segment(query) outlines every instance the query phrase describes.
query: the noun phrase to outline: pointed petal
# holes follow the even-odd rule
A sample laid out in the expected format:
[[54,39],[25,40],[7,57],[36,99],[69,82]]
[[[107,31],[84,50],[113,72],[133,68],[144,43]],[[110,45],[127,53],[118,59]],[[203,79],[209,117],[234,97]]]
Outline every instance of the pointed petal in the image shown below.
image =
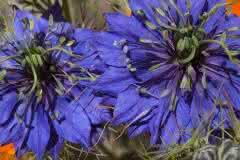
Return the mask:
[[58,135],[71,142],[76,143],[80,143],[84,147],[88,148],[91,144],[90,140],[91,126],[88,116],[82,105],[76,102],[74,103],[68,103],[67,99],[62,98],[58,98],[57,101],[56,108],[55,112],[61,114],[62,118],[58,120],[54,120],[54,125]]
[[37,159],[41,160],[43,156],[46,151],[46,148],[48,144],[50,137],[50,127],[48,123],[48,118],[46,113],[44,112],[43,108],[44,107],[39,105],[37,110],[34,114],[33,122],[32,123],[32,127],[33,127],[30,131],[27,143],[29,148],[36,154]]
[[1,116],[0,117],[0,125],[4,123],[12,117],[9,116],[14,116],[12,112],[17,102],[17,96],[15,92],[12,92],[8,93],[2,96],[0,102],[0,112]]
[[116,95],[126,89],[130,85],[135,83],[135,81],[132,76],[127,69],[123,68],[117,68],[109,67],[109,69],[102,75],[99,78],[96,82],[94,86],[94,88],[98,90],[99,91],[105,92],[109,94]]

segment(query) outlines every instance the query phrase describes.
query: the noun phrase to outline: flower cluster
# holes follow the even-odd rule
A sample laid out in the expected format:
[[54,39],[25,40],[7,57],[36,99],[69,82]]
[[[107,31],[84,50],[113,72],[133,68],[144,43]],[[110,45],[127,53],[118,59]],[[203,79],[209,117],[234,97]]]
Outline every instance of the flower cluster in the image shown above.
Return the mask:
[[[210,128],[217,128],[221,125],[226,128],[234,127],[233,120],[238,121],[240,106],[240,83],[239,62],[240,34],[239,30],[240,18],[231,14],[226,14],[226,4],[224,0],[129,0],[131,15],[127,16],[120,13],[110,13],[105,15],[108,27],[107,31],[98,33],[85,29],[78,29],[67,23],[62,22],[56,23],[37,18],[25,12],[17,11],[14,23],[15,35],[1,43],[0,54],[0,122],[0,145],[14,143],[18,157],[29,150],[36,154],[37,159],[42,159],[46,152],[56,159],[64,141],[76,143],[89,150],[93,144],[101,138],[102,126],[111,120],[113,125],[125,124],[131,137],[144,133],[150,133],[152,144],[158,143],[169,144],[187,142],[192,135],[191,131],[207,121]],[[113,117],[111,111],[112,106],[114,106]]]

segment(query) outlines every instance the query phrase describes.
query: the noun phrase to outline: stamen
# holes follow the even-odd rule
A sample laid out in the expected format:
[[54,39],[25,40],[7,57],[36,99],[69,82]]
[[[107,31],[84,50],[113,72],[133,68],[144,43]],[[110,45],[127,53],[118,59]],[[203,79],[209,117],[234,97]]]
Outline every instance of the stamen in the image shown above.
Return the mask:
[[204,40],[200,41],[200,45],[211,43],[214,43],[219,45],[223,48],[225,52],[229,57],[230,60],[235,63],[238,63],[239,61],[238,59],[233,56],[236,56],[240,54],[240,52],[234,51],[229,50],[228,46],[223,42],[218,40],[206,39],[208,40]]
[[207,21],[208,21],[210,17],[214,15],[218,10],[219,9],[226,6],[226,5],[230,5],[230,3],[217,3],[214,7],[213,6],[209,12],[205,12],[205,14],[203,14],[200,18],[201,22],[199,27],[202,28]]

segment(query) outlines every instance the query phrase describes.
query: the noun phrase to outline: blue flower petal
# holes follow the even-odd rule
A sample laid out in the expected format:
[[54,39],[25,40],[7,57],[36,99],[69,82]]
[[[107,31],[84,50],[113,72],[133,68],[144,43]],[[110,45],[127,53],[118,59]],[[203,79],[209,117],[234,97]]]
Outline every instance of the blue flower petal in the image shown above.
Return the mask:
[[[151,113],[153,108],[158,104],[158,100],[157,100],[153,98],[148,98],[140,97],[139,93],[137,91],[136,87],[131,86],[126,90],[123,92],[119,94],[116,105],[115,107],[113,120],[114,120],[113,124],[128,123],[133,123],[144,119],[148,115]],[[129,95],[131,95],[131,98],[129,98]]]
[[17,97],[16,93],[12,92],[6,94],[1,97],[0,106],[0,114],[1,112],[0,121],[0,127],[1,125],[1,124],[5,123],[7,120],[12,119],[13,114],[12,112],[15,107],[15,106],[17,102]]
[[79,98],[78,103],[78,105],[84,109],[88,116],[91,122],[91,124],[95,124],[95,125],[110,121],[111,119],[111,115],[109,109],[107,109],[107,106],[102,106],[102,103],[104,99],[104,97],[99,97],[95,96],[93,91],[92,89],[88,89],[83,92]]
[[172,113],[168,118],[164,125],[162,129],[162,139],[164,144],[172,144],[177,143],[179,139],[181,136],[181,132],[178,127],[177,125],[177,121],[174,115]]
[[202,16],[203,11],[207,10],[203,8],[207,5],[207,0],[191,0],[192,8],[191,6],[190,14],[192,15],[193,21],[195,24],[199,21],[199,18],[201,14]]
[[187,11],[187,4],[186,0],[177,0],[177,5],[182,12],[182,13],[186,13]]
[[15,17],[14,26],[15,33],[18,39],[23,39],[21,38],[26,37],[25,33],[26,31],[24,29],[24,24],[23,22],[24,18],[28,18],[29,20],[33,20],[34,26],[33,31],[36,32],[46,32],[48,28],[48,21],[40,18],[41,19],[39,19],[31,14],[27,12],[18,10]]
[[165,114],[166,116],[169,112],[168,107],[166,104],[168,103],[169,99],[170,98],[164,98],[160,100],[158,105],[159,107],[153,111],[155,115],[149,122],[149,128],[151,135],[151,144],[155,144],[159,142],[160,138],[159,136],[161,131],[161,124]]
[[153,9],[151,8],[157,8],[161,6],[159,0],[129,0],[129,5],[132,11],[134,12],[138,10],[143,10],[148,18],[152,23],[156,23],[156,20],[153,18],[155,18]]
[[100,76],[95,85],[94,88],[100,91],[108,93],[112,95],[116,95],[127,88],[130,85],[135,83],[135,81],[132,77],[132,76],[127,69],[123,68],[117,68],[109,67],[109,68],[104,74]]
[[112,31],[110,32],[114,32],[120,35],[124,38],[130,40],[137,41],[141,38],[156,40],[156,37],[152,36],[154,35],[144,27],[144,25],[139,22],[134,16],[128,17],[119,13],[110,13],[105,15],[106,20],[108,25],[108,29]]
[[59,154],[62,150],[64,145],[64,139],[62,138],[58,138],[58,142],[54,145],[54,147],[49,150],[49,152],[50,156],[54,159],[52,160],[58,160],[59,158]]
[[219,27],[219,25],[223,24],[223,21],[225,24],[224,19],[225,18],[221,18],[226,14],[226,10],[225,7],[221,7],[223,8],[219,8],[216,13],[209,18],[209,20],[205,23],[204,28],[207,33],[209,33],[215,29]]
[[105,64],[112,66],[121,67],[126,66],[126,57],[123,53],[122,49],[118,47],[117,48],[114,44],[124,39],[116,35],[110,33],[102,32],[96,35],[96,42],[94,46],[96,47],[99,55]]
[[47,115],[43,109],[43,106],[39,105],[37,110],[34,114],[34,116],[32,124],[32,129],[30,129],[30,131],[27,143],[29,148],[35,153],[38,160],[41,160],[46,150],[50,137],[50,128]]
[[133,126],[129,127],[128,132],[128,136],[131,138],[135,137],[146,132],[146,130],[147,132],[149,127],[148,124],[142,124],[138,126]]
[[184,129],[189,125],[191,121],[191,117],[189,116],[185,116],[190,114],[190,107],[189,105],[185,103],[185,101],[181,98],[178,102],[178,104],[176,108],[176,117],[178,125],[180,128]]
[[91,126],[89,119],[85,110],[77,103],[71,103],[69,104],[66,99],[62,98],[58,98],[57,103],[57,107],[55,112],[59,113],[63,116],[62,120],[54,120],[53,122],[56,130],[59,135],[65,139],[71,142],[76,143],[80,143],[84,147],[88,148],[91,144],[90,140]]

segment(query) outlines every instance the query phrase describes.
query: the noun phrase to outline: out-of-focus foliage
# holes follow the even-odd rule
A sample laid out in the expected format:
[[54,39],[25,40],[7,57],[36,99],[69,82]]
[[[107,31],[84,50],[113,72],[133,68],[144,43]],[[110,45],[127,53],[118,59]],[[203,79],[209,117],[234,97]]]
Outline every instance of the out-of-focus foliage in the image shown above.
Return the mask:
[[15,6],[20,9],[29,11],[37,16],[42,16],[48,18],[52,14],[56,21],[60,21],[62,17],[58,14],[62,14],[65,20],[68,21],[76,26],[81,27],[89,28],[99,30],[104,29],[105,25],[105,22],[103,14],[106,12],[111,12],[116,11],[124,13],[122,14],[130,15],[131,13],[126,0],[12,0],[11,4]]
[[14,10],[8,5],[13,1],[9,0],[1,0],[0,3],[0,44],[4,44],[4,42],[12,36],[14,32],[13,25],[13,23],[15,14]]
[[114,128],[109,128],[106,132],[106,134],[101,142],[101,143],[95,145],[89,152],[85,152],[79,148],[79,146],[72,144],[66,143],[62,153],[60,157],[64,160],[84,160],[82,159],[89,160],[127,160],[125,159],[134,160],[151,160],[150,155],[148,155],[148,152],[152,149],[150,146],[148,136],[146,135],[141,136],[136,138],[132,140],[129,140],[125,134],[120,137],[118,137],[119,133],[120,132],[113,129]]
[[111,7],[113,11],[120,12],[124,14],[129,16],[130,14],[131,16],[131,11],[128,5],[128,1],[126,0],[105,0]]

